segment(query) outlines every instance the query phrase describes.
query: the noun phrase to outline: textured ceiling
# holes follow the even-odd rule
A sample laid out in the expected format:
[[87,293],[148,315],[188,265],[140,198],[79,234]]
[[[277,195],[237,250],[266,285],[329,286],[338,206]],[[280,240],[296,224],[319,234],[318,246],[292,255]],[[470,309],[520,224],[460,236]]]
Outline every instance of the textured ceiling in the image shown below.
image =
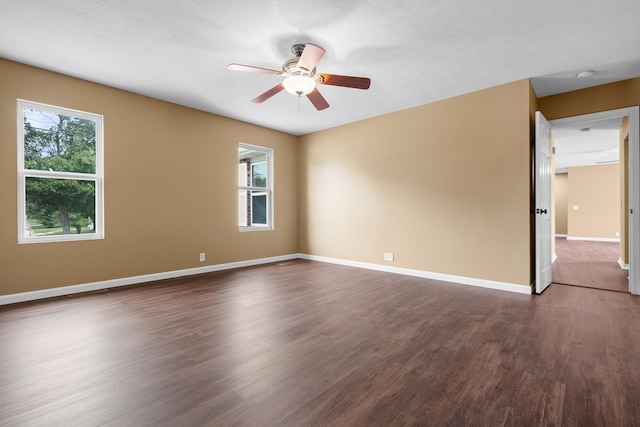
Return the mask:
[[[640,0],[484,0],[476,1],[426,0],[309,1],[305,0],[223,1],[185,0],[115,0],[97,1],[75,0],[0,0],[0,57],[10,59],[289,133],[299,135],[440,100],[480,89],[530,77],[539,96],[640,76]],[[278,69],[291,55],[291,44],[310,42],[322,46],[327,52],[317,67],[320,72],[370,77],[373,83],[368,91],[326,86],[319,87],[331,108],[317,112],[307,100],[282,92],[260,105],[249,101],[278,83],[281,77],[231,71],[225,67],[232,62]],[[576,72],[587,69],[596,71],[592,79],[575,79]]]
[[552,130],[555,138],[556,149],[555,164],[556,171],[566,171],[567,167],[586,166],[613,163],[618,163],[620,158],[619,145],[619,132],[622,122],[622,117],[592,121],[560,126],[554,126]]

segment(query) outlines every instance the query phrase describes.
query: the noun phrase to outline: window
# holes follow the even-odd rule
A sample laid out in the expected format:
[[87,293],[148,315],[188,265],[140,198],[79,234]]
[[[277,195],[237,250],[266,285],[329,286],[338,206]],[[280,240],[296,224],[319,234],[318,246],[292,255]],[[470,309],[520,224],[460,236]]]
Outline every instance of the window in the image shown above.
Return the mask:
[[99,115],[26,101],[18,100],[18,243],[103,239],[103,117]]
[[271,149],[244,144],[240,144],[238,151],[239,216],[239,226],[241,231],[273,229],[273,207],[272,162],[273,154]]

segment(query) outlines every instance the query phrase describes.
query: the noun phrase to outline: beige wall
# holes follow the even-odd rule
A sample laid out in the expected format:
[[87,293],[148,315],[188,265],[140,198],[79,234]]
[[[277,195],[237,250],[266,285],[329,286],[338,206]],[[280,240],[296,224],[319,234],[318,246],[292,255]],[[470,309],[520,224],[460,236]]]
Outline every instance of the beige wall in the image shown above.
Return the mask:
[[568,232],[567,219],[568,212],[567,208],[568,198],[568,177],[567,173],[557,173],[555,176],[554,186],[553,188],[555,204],[555,234],[566,235]]
[[[292,136],[229,119],[0,59],[0,240],[0,294],[9,294],[84,283],[288,254],[297,253],[297,138]],[[16,98],[25,99],[104,115],[105,131],[105,240],[28,244],[17,245],[17,167]],[[237,151],[238,141],[273,148],[275,160],[275,231],[239,233],[237,225]],[[200,263],[198,257],[199,252],[206,252],[207,262]]]
[[538,105],[540,110],[548,120],[563,118],[640,105],[640,78],[628,80],[560,94],[546,97],[538,99]]
[[[620,229],[620,164],[610,164],[606,165],[573,167],[568,170],[568,237],[591,238],[617,238],[616,234]],[[576,211],[573,206],[579,207]]]
[[[527,285],[533,278],[532,163],[533,114],[538,107],[551,119],[640,104],[640,78],[537,100],[528,81],[520,81],[298,138],[244,123],[0,59],[0,295],[300,252],[317,255],[383,264],[382,252],[395,252],[394,266]],[[105,115],[105,206],[106,239],[98,241],[17,245],[16,120],[17,97]],[[239,141],[275,148],[276,228],[273,232],[238,233],[236,222],[236,147]],[[199,252],[207,252],[207,263],[198,263]]]
[[300,252],[327,257],[382,264],[384,252],[395,252],[393,266],[526,285],[531,284],[530,219],[531,162],[530,126],[531,92],[529,82],[525,80],[300,137],[300,238]]

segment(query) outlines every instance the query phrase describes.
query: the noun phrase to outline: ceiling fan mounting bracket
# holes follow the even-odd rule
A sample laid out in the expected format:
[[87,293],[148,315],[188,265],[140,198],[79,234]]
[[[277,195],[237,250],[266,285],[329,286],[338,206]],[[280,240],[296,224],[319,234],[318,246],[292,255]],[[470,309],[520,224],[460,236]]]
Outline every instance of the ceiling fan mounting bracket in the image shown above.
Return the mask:
[[295,58],[299,58],[302,54],[306,45],[307,44],[293,44],[291,48],[292,53],[297,57]]

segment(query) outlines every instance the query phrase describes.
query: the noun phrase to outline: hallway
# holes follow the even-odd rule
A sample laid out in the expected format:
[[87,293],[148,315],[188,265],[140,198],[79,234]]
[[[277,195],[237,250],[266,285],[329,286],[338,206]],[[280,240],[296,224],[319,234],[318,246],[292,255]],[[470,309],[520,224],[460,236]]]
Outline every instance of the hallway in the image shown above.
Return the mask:
[[621,269],[618,263],[620,243],[614,242],[606,242],[571,240],[565,238],[555,237],[557,259],[552,266],[552,282],[558,284],[563,284],[622,292],[629,292],[628,270]]

